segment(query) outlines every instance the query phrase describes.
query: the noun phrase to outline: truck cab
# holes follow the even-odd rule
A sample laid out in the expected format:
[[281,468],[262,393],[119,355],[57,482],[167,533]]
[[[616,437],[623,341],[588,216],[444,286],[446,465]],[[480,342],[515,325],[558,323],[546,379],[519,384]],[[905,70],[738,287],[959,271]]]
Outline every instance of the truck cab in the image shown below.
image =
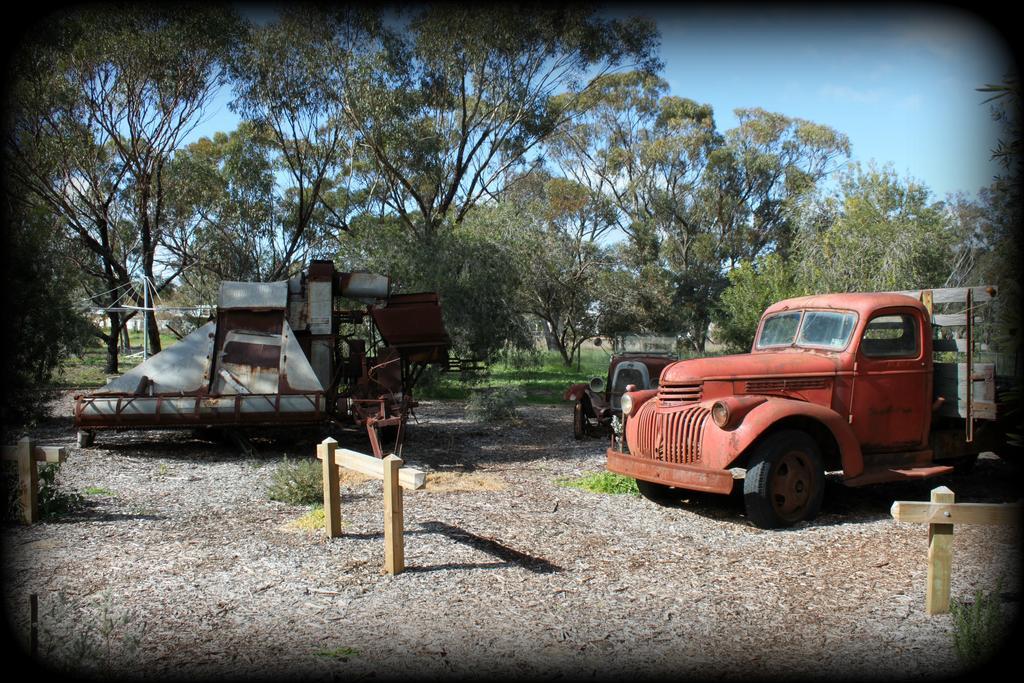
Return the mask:
[[[643,495],[663,502],[689,490],[728,494],[741,478],[748,519],[763,528],[786,526],[815,517],[821,505],[826,471],[839,471],[846,486],[935,476],[953,471],[953,464],[990,448],[991,429],[974,429],[975,421],[995,419],[993,367],[971,362],[971,314],[951,321],[932,314],[936,292],[948,299],[963,295],[970,311],[971,301],[994,295],[993,288],[969,290],[928,290],[924,292],[827,294],[788,299],[770,306],[761,317],[750,353],[679,361],[665,368],[658,389],[627,393],[622,400],[623,428],[607,451],[608,470],[635,478]],[[966,363],[938,364],[933,361],[935,322],[964,323],[967,342],[951,347],[966,352]]]

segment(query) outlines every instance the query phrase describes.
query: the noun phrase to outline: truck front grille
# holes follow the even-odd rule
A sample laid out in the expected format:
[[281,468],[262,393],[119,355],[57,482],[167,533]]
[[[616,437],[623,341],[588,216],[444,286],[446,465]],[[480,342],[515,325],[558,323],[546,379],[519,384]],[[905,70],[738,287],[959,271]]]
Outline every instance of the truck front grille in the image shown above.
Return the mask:
[[661,405],[666,406],[682,405],[692,403],[698,403],[701,399],[702,387],[701,383],[691,384],[676,384],[669,383],[660,385],[657,399]]
[[638,444],[631,444],[631,451],[636,455],[653,460],[681,464],[695,463],[701,459],[702,433],[711,411],[698,405],[693,405],[664,412],[655,409],[641,410],[638,416]]

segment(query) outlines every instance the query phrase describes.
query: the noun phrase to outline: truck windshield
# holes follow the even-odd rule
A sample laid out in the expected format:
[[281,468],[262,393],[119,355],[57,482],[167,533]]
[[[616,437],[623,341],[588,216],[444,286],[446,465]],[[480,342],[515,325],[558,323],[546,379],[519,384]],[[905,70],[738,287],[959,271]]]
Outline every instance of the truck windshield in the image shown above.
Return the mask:
[[765,319],[756,348],[767,348],[793,345],[840,350],[846,347],[856,322],[856,316],[851,312],[829,311],[788,311]]

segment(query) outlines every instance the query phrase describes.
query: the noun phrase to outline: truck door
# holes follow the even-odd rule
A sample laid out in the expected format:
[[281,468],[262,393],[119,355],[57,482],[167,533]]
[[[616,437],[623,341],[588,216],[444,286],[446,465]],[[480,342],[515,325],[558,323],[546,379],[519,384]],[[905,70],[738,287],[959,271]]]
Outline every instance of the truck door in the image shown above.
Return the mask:
[[851,406],[852,426],[865,452],[900,451],[924,448],[927,444],[931,413],[932,374],[929,359],[925,358],[924,325],[919,313],[912,309],[887,309],[874,313],[865,326],[857,354],[857,366],[854,393]]

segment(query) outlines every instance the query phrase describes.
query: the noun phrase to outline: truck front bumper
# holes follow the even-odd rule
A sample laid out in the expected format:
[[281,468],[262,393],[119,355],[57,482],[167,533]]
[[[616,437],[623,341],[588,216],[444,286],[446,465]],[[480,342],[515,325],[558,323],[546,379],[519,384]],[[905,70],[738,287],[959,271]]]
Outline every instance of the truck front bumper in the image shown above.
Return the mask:
[[723,494],[728,494],[732,491],[734,480],[733,473],[729,470],[713,470],[690,465],[671,463],[632,456],[618,451],[610,447],[607,451],[607,469],[611,472],[654,483],[692,490]]

